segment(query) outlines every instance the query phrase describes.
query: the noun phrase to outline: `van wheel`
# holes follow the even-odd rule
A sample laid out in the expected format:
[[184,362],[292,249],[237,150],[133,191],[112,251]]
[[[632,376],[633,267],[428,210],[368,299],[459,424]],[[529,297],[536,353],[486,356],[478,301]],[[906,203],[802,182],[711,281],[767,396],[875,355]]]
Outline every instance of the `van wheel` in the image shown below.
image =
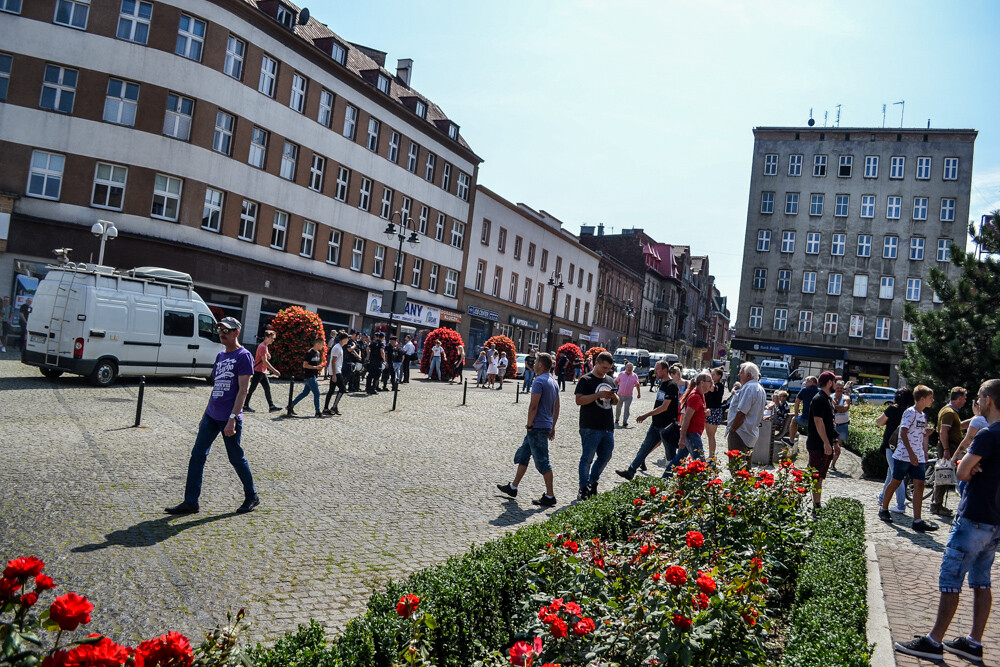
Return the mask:
[[90,382],[94,385],[100,387],[106,387],[112,384],[116,380],[118,371],[116,363],[112,360],[106,359],[102,359],[97,364],[90,376]]
[[60,369],[50,368],[40,368],[41,372],[43,376],[50,380],[55,380],[63,375],[64,371]]

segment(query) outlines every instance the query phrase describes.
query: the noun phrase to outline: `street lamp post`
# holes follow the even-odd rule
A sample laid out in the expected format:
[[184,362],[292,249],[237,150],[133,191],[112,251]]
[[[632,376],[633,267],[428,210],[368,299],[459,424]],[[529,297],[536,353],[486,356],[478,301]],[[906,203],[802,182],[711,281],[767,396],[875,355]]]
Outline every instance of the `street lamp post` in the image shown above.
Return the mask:
[[[401,211],[396,211],[391,216],[388,224],[384,232],[391,244],[393,237],[398,238],[398,246],[394,264],[392,294],[392,301],[390,305],[390,315],[388,325],[389,336],[392,335],[396,295],[396,290],[402,271],[401,263],[402,259],[402,248],[404,241],[409,243],[411,247],[415,247],[420,241],[415,228],[407,237],[406,232],[413,222],[412,218],[405,217]],[[393,220],[399,215],[399,227],[398,232]]]
[[101,239],[100,246],[98,264],[103,265],[104,254],[105,248],[105,244],[108,239],[115,239],[118,235],[118,231],[113,222],[102,220],[98,220],[91,228],[91,232]]
[[626,328],[626,347],[629,347],[629,336],[630,334],[632,321],[635,315],[635,310],[633,300],[629,298],[625,303],[623,307],[623,311],[627,319]]
[[548,338],[547,343],[551,352],[555,352],[552,346],[552,334],[554,323],[554,316],[557,303],[557,299],[558,291],[564,288],[564,286],[561,273],[553,272],[546,283],[552,288],[553,292],[548,331]]

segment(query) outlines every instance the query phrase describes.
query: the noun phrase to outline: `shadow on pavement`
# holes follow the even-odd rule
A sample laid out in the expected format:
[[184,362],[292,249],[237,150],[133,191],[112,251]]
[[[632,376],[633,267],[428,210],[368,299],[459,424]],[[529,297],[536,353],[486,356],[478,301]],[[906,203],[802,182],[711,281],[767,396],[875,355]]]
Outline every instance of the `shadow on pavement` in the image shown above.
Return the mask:
[[[939,553],[943,553],[945,549],[945,545],[938,542],[929,535],[918,533],[912,530],[912,522],[910,521],[901,524],[895,516],[892,524],[888,524],[897,532],[898,536],[910,541],[916,546],[928,549]],[[944,531],[946,532],[950,531],[951,525],[934,522],[938,527],[938,532]]]
[[129,548],[152,546],[178,534],[184,530],[222,519],[238,516],[236,511],[212,516],[207,516],[182,523],[170,523],[180,517],[168,515],[152,520],[144,521],[122,530],[113,531],[105,536],[105,542],[77,546],[70,550],[75,553],[87,553],[107,548],[113,546],[123,546]]
[[497,517],[489,521],[490,525],[503,527],[516,525],[525,521],[532,515],[544,511],[544,508],[535,508],[528,510],[522,509],[517,503],[515,499],[505,496],[498,496],[503,498],[504,511]]

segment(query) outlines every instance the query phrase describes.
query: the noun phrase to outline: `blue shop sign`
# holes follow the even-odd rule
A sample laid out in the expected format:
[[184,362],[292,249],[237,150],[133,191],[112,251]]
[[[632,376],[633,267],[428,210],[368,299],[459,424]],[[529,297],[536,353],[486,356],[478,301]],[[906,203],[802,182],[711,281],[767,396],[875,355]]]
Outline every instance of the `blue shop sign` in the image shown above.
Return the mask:
[[468,308],[468,314],[474,317],[494,322],[499,322],[499,313],[473,305],[469,305]]
[[846,359],[846,349],[832,349],[783,344],[734,339],[731,345],[732,349],[753,352],[773,354],[786,354],[798,357],[809,357],[823,359]]

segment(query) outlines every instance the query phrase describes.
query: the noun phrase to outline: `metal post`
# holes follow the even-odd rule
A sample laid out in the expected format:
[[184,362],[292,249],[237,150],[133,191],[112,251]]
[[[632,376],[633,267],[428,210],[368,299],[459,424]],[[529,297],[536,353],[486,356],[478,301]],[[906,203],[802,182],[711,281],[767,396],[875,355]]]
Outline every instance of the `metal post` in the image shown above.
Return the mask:
[[398,386],[394,386],[393,389],[393,401],[391,410],[394,411],[396,410],[398,395]]
[[294,379],[289,377],[289,387],[288,400],[286,406],[286,410],[290,410],[292,405],[293,397]]
[[138,396],[136,408],[134,427],[139,427],[141,423],[142,407],[144,398],[145,376],[141,376],[140,379]]
[[520,391],[521,387],[515,383],[515,391],[516,389],[515,396],[515,403],[519,403],[519,399]]
[[463,394],[462,405],[465,406],[467,397],[468,380],[464,380]]

